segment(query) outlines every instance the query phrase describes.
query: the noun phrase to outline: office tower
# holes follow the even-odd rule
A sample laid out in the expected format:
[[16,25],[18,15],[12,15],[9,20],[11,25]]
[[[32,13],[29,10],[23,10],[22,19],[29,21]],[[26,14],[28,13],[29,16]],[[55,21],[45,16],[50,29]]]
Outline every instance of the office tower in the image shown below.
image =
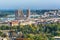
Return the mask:
[[30,9],[27,10],[26,18],[29,19],[30,17]]
[[24,19],[24,15],[22,10],[18,10],[18,12],[17,10],[15,16],[17,20],[21,20]]

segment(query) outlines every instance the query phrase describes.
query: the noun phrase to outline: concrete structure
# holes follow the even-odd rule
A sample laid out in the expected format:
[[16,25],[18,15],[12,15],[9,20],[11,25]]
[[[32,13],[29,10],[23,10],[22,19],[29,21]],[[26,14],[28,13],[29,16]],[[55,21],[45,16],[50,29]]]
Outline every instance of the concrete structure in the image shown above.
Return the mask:
[[22,10],[17,10],[15,13],[15,19],[18,20],[24,19],[24,15]]
[[56,40],[60,40],[60,37],[58,36],[52,37]]
[[22,10],[18,10],[18,14],[19,20],[20,20],[24,19],[24,15]]
[[32,40],[29,38],[16,38],[16,40]]
[[3,40],[9,40],[7,38],[3,38]]
[[[18,25],[29,25],[34,23],[37,23],[37,22],[56,22],[59,21],[60,22],[59,20],[60,20],[59,14],[60,15],[60,11],[57,12],[57,11],[49,11],[49,12],[45,12],[44,15],[31,14],[30,9],[27,9],[27,14],[25,15],[24,15],[22,10],[17,10],[15,11],[15,18],[16,20],[14,20],[13,21],[11,20],[11,21],[9,21],[9,22],[7,20],[3,22],[5,23],[5,26],[6,24],[8,25],[7,23],[4,22],[8,22],[10,26],[18,26]],[[56,17],[57,16],[57,17]],[[1,23],[1,22],[0,22]],[[9,23],[10,22],[10,23]]]
[[0,22],[0,26],[9,26],[9,22]]
[[18,17],[18,10],[16,10],[15,13],[15,18],[17,21]]
[[0,36],[0,40],[2,40],[4,38]]
[[44,13],[44,17],[50,17],[58,15],[57,14],[57,12],[55,11],[49,11],[51,12],[46,12]]
[[26,19],[28,19],[30,18],[30,9],[27,10]]
[[19,24],[20,23],[16,20],[12,21],[8,24],[11,26],[18,26]]
[[22,25],[28,25],[35,24],[35,22],[31,21],[26,21],[19,24]]
[[60,11],[59,9],[57,15],[60,16]]

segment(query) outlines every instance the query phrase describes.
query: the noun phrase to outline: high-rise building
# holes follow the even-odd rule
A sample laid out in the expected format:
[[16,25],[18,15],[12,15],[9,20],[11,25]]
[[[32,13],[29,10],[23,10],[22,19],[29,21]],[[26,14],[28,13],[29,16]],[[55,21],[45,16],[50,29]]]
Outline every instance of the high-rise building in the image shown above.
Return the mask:
[[24,19],[24,15],[22,10],[17,10],[19,11],[16,11],[15,15],[15,19],[19,20]]
[[15,19],[18,20],[18,10],[16,10],[15,13]]
[[24,15],[22,10],[18,10],[18,15],[19,13],[18,17],[19,15],[19,19],[24,19]]
[[26,18],[29,19],[30,17],[30,9],[27,10]]

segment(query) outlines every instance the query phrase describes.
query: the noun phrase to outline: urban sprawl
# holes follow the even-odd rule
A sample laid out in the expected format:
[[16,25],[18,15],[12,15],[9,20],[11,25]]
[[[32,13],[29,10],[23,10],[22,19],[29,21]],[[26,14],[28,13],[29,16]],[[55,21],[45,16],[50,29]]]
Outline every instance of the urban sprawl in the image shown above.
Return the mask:
[[[12,15],[8,15],[9,18],[9,16],[13,18],[13,19],[7,18],[7,15],[5,20],[2,20],[2,18],[0,18],[0,40],[54,40],[55,37],[56,39],[56,40],[60,38],[60,37],[57,36],[60,36],[60,10],[55,11],[57,10],[53,11],[44,12],[44,14],[40,15],[36,13],[32,13],[30,9],[27,9],[26,12],[26,14],[23,14],[25,13],[21,10],[16,10],[14,15]],[[14,16],[14,18],[12,17]],[[8,19],[8,20],[7,21],[7,19]]]
[[[0,26],[3,25],[13,26],[24,25],[39,24],[43,24],[46,23],[44,24],[56,22],[60,22],[60,10],[56,11],[52,11],[46,12],[42,15],[36,14],[37,13],[32,14],[30,11],[30,9],[27,9],[26,12],[27,14],[25,16],[22,10],[17,10],[15,13],[15,18],[12,20],[13,19],[7,20],[7,17],[5,20],[1,21],[0,22]],[[8,17],[8,19],[9,19],[9,18]]]

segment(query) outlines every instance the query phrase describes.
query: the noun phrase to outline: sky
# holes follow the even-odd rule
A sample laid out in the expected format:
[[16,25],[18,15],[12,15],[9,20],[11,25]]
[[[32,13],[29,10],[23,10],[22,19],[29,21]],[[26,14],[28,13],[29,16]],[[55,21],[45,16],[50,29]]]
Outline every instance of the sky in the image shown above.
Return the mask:
[[26,9],[30,8],[31,9],[59,9],[60,7],[60,0],[0,0],[0,9]]

